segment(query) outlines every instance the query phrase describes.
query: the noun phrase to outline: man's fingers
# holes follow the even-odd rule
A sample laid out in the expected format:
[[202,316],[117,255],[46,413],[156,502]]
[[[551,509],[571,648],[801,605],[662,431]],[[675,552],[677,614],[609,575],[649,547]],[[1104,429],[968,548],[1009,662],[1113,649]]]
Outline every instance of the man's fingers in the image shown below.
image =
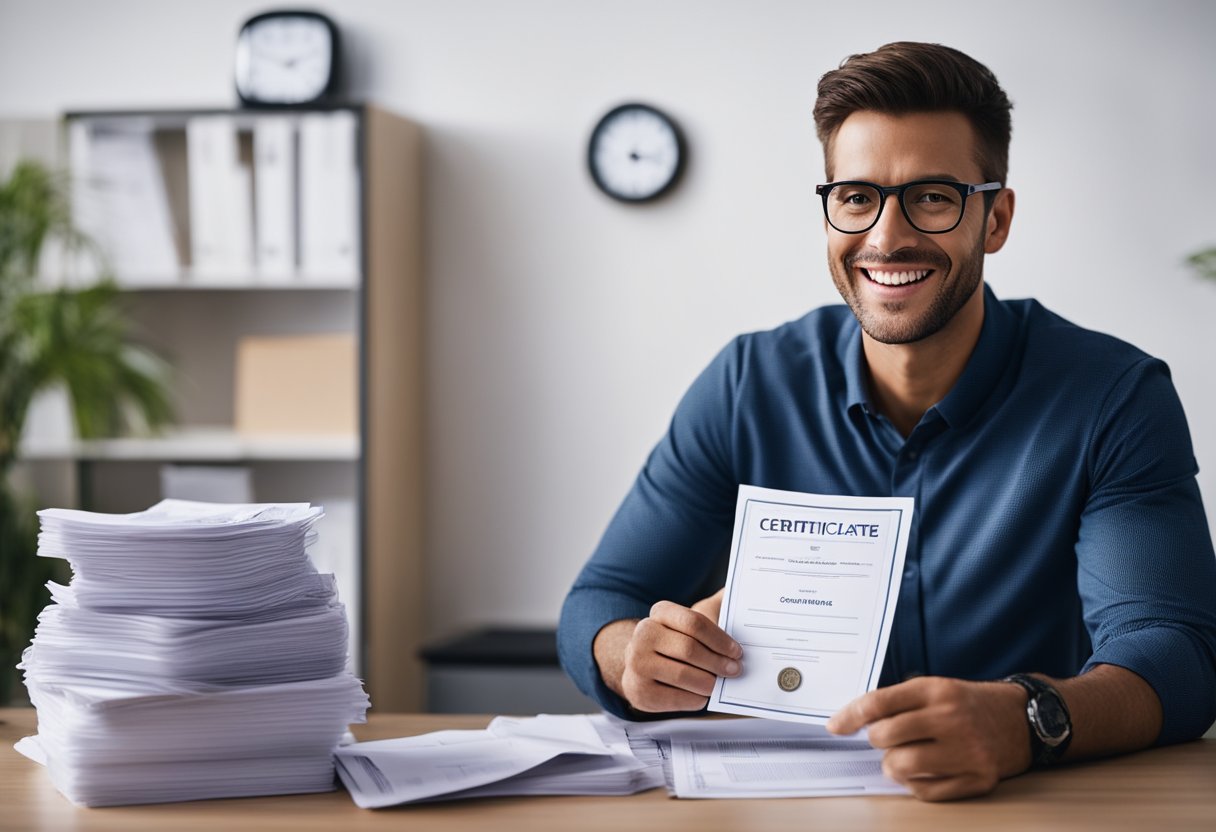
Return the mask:
[[648,675],[656,681],[674,688],[691,692],[703,697],[708,697],[712,692],[717,677],[713,674],[693,666],[676,661],[667,660],[659,657],[652,672]]
[[971,773],[971,768],[947,747],[939,742],[928,741],[909,744],[890,749],[884,754],[882,766],[884,774],[891,779],[905,785],[910,785],[913,781],[949,778]]
[[883,696],[889,688],[869,692],[849,702],[830,718],[825,727],[830,732],[838,734],[852,734],[870,724],[889,717],[897,713],[890,710],[890,703],[887,697]]
[[639,678],[627,671],[623,683],[628,694],[627,699],[635,710],[652,713],[662,713],[676,711],[696,711],[704,707],[707,701],[707,697],[657,682],[653,680]]
[[739,662],[712,650],[693,637],[664,626],[655,619],[642,619],[635,631],[637,648],[636,657],[643,661],[646,655],[652,653],[670,660],[702,670],[713,676],[736,676],[740,671]]
[[923,801],[934,802],[967,798],[988,794],[996,786],[996,781],[977,775],[970,774],[961,776],[932,779],[913,779],[906,784],[915,797]]
[[827,731],[838,734],[851,734],[870,724],[897,714],[923,707],[933,695],[934,685],[938,680],[927,677],[922,677],[888,687],[871,691],[843,706],[826,724]]
[[919,799],[932,801],[963,798],[987,793],[996,787],[1003,773],[1018,773],[1026,764],[1011,763],[1006,748],[1025,748],[1025,727],[1016,713],[1019,700],[1009,686],[935,677],[923,677],[866,694],[845,705],[826,726],[835,733],[848,733],[868,726],[868,738],[874,747],[884,749],[883,772],[888,777],[908,787]]
[[901,713],[894,716],[878,720],[868,725],[868,738],[871,745],[878,749],[887,749],[915,742],[933,739],[936,735],[938,723],[935,717],[923,710],[915,710]]
[[705,615],[669,601],[660,601],[653,606],[650,613],[650,618],[663,625],[695,639],[711,650],[729,658],[737,659],[742,656],[742,647]]
[[718,676],[737,676],[741,671],[739,660],[743,649],[703,613],[671,602],[660,602],[653,605],[650,617],[637,621],[625,650],[625,666],[621,679],[625,698],[638,710],[653,712],[697,710],[704,706]]

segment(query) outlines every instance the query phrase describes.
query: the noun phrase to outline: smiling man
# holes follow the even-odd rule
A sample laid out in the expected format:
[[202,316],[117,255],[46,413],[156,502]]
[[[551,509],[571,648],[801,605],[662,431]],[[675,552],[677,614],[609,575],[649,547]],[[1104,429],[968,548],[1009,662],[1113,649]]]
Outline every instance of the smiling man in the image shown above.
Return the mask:
[[828,729],[848,734],[866,726],[871,743],[885,750],[884,771],[925,800],[979,795],[1025,769],[1196,738],[1216,719],[1216,563],[1201,501],[1187,424],[1165,365],[1122,341],[1077,327],[1031,301],[1000,301],[983,282],[983,258],[1002,249],[1010,230],[1016,200],[1006,184],[1011,105],[990,70],[959,51],[933,44],[895,43],[850,59],[821,79],[815,115],[829,182],[821,186],[831,277],[847,305],[822,308],[775,330],[740,336],[695,381],[567,598],[558,635],[563,665],[581,688],[616,714],[635,718],[703,709],[716,676],[736,676],[748,655],[716,624],[739,484],[829,494],[914,497],[917,505],[881,687],[840,709]]

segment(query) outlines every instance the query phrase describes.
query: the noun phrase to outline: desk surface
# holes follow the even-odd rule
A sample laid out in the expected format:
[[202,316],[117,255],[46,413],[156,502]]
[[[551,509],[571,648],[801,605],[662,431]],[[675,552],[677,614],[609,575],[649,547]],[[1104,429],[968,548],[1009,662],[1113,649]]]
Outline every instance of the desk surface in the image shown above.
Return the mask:
[[[45,770],[12,750],[13,742],[35,730],[35,715],[31,709],[0,709],[0,830],[186,830],[343,830],[386,829],[581,832],[661,829],[667,832],[729,830],[899,830],[903,832],[950,832],[954,830],[1136,830],[1205,830],[1216,829],[1216,740],[1210,739],[1052,771],[1031,773],[1001,784],[995,793],[981,799],[945,804],[926,804],[904,796],[757,800],[675,800],[659,789],[628,797],[541,797],[497,798],[376,810],[358,809],[343,790],[324,794],[94,809],[76,808],[55,790]],[[372,714],[369,724],[353,728],[360,740],[405,736],[445,728],[481,728],[490,720],[484,716]]]

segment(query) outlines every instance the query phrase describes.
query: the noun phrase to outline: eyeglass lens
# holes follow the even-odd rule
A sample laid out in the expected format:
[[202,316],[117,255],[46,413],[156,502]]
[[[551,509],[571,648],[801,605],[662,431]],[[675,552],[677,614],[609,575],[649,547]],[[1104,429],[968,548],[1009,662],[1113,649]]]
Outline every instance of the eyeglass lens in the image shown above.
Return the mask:
[[[917,183],[906,188],[900,196],[905,214],[913,226],[921,231],[930,233],[950,230],[960,221],[965,205],[964,198],[951,186],[929,183]],[[830,223],[840,231],[855,232],[867,230],[875,223],[883,204],[883,194],[875,187],[859,184],[844,184],[834,187],[829,193],[826,206]]]

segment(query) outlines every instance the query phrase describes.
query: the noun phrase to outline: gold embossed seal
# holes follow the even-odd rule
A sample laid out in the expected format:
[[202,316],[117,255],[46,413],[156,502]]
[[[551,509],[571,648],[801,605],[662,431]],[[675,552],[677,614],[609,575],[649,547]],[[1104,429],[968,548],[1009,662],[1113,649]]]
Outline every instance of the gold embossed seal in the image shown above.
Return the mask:
[[795,690],[800,686],[802,679],[800,671],[793,667],[788,667],[783,669],[779,672],[777,682],[782,691],[790,692]]

